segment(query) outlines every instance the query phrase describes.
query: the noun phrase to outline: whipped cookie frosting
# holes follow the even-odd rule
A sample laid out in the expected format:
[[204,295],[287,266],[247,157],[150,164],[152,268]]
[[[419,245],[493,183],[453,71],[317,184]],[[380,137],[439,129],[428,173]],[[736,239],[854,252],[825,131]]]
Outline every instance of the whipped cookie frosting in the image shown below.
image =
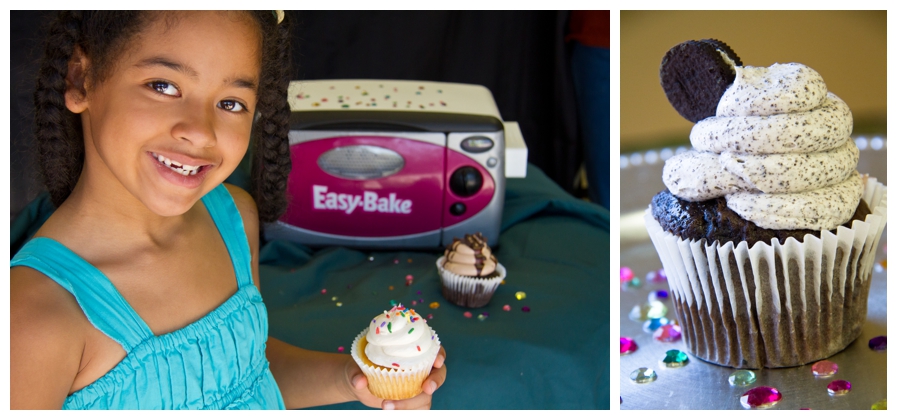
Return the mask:
[[438,352],[438,341],[435,334],[428,326],[425,319],[413,310],[399,304],[379,315],[372,320],[366,335],[367,344],[364,350],[365,356],[373,363],[384,367],[397,369],[410,368],[422,362],[432,363],[434,352]]
[[736,77],[719,102],[716,115],[695,123],[690,136],[693,150],[674,156],[666,161],[663,172],[663,181],[671,193],[684,200],[699,201],[725,196],[729,208],[762,228],[830,230],[848,221],[856,209],[863,190],[862,181],[856,170],[859,152],[851,138],[853,122],[849,108],[841,99],[828,91],[822,77],[814,70],[797,62],[766,67],[734,66]]
[[446,260],[444,265],[444,269],[456,274],[474,277],[478,277],[489,276],[496,271],[497,261],[481,232],[473,235],[465,235],[463,239],[459,239],[455,238],[451,244],[446,248],[445,253]]

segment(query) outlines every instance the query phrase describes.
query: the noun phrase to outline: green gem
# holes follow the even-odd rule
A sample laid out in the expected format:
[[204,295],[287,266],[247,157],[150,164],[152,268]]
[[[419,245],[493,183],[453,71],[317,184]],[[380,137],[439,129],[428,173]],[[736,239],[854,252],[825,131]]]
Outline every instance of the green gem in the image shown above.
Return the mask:
[[887,410],[887,403],[886,399],[883,399],[873,404],[871,408],[873,410]]
[[728,380],[730,385],[737,386],[746,386],[752,384],[756,381],[756,377],[755,373],[749,370],[737,370],[729,376]]
[[391,306],[395,306],[397,305],[397,301],[395,300],[390,300],[390,304]]
[[634,371],[630,374],[630,379],[636,383],[646,383],[653,382],[657,377],[656,373],[653,369],[649,368],[642,367]]
[[629,281],[624,283],[624,287],[628,289],[637,289],[641,288],[642,284],[641,278],[635,277]]
[[670,350],[666,352],[666,356],[662,361],[666,367],[674,368],[683,366],[687,364],[689,359],[686,353],[678,350]]

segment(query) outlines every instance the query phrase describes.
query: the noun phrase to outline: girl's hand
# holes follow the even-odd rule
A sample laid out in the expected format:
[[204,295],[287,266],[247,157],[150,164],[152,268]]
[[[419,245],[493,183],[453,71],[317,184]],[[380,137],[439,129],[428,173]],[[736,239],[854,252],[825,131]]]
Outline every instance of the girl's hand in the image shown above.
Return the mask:
[[422,386],[423,392],[415,397],[403,400],[385,400],[377,397],[369,392],[367,379],[351,357],[346,371],[348,382],[357,399],[367,406],[386,410],[401,409],[430,409],[432,401],[432,394],[444,383],[446,376],[446,369],[445,362],[446,354],[444,348],[440,348],[439,352],[435,360],[430,374],[424,381]]

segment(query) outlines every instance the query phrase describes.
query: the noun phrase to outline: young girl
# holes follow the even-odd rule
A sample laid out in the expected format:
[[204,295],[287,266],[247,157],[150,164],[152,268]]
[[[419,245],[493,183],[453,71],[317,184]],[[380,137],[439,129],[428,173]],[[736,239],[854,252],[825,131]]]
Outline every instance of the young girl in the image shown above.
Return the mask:
[[[428,408],[432,393],[445,381],[444,350],[440,354],[420,396],[400,401],[384,401],[369,394],[365,377],[350,356],[303,350],[267,336],[267,316],[258,287],[259,222],[274,221],[285,208],[284,189],[290,165],[287,143],[289,112],[286,91],[289,80],[289,23],[282,12],[62,12],[51,27],[35,93],[35,130],[44,178],[57,210],[11,262],[10,407],[19,408],[177,409],[182,408],[295,408],[357,400],[369,406],[385,408]],[[247,152],[251,131],[255,137],[252,194],[223,183]]]

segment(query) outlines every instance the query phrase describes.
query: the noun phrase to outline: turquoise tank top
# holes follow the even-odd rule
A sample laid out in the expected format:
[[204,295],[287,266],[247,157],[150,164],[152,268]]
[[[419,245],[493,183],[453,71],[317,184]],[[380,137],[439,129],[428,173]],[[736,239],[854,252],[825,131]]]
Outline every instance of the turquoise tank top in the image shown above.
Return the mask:
[[202,198],[223,239],[231,257],[238,284],[238,291],[221,305],[200,319],[176,331],[156,336],[119,293],[104,274],[57,241],[43,237],[32,238],[12,259],[11,266],[28,266],[50,277],[74,296],[90,322],[99,330],[122,345],[128,354],[117,366],[91,384],[67,397],[62,408],[67,409],[284,409],[283,399],[269,367],[265,352],[268,330],[267,313],[259,291],[252,282],[249,246],[241,217],[231,196],[224,185],[219,185]]

